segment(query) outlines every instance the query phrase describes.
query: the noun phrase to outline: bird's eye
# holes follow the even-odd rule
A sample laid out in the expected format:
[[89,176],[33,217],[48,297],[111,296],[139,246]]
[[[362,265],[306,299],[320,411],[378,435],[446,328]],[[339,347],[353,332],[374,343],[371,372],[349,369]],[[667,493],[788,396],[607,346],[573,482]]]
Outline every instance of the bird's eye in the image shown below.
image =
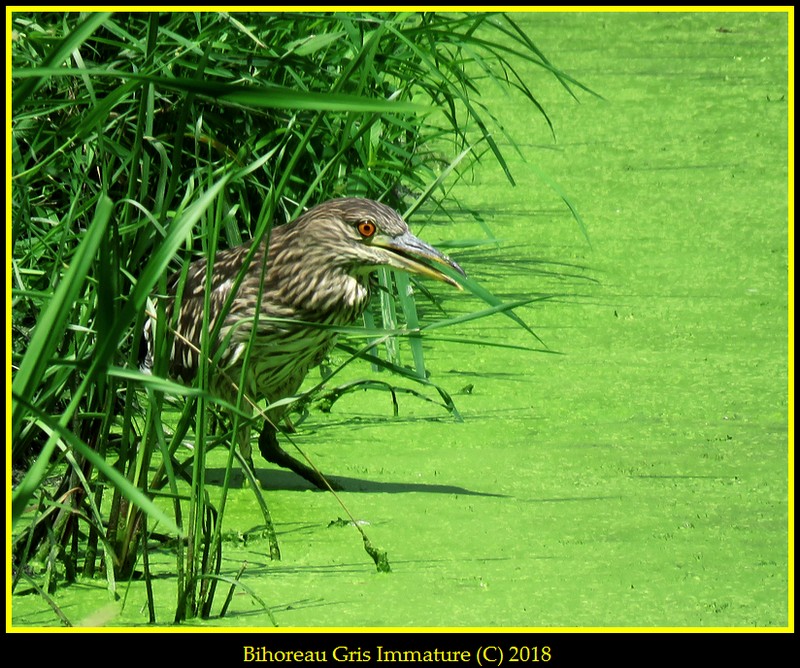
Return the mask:
[[377,229],[375,223],[369,220],[366,220],[358,223],[357,228],[359,232],[364,238],[368,238],[372,237],[375,233]]

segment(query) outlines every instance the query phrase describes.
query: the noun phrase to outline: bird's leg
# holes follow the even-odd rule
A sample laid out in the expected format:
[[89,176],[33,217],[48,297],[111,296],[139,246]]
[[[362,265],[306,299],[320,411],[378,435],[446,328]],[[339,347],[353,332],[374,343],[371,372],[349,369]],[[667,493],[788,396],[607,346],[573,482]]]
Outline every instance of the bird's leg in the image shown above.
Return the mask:
[[265,421],[264,427],[261,432],[259,439],[259,448],[262,455],[266,460],[287,469],[291,470],[320,489],[326,490],[330,487],[335,490],[341,490],[340,486],[333,482],[324,478],[320,473],[291,456],[280,447],[277,438],[277,428],[269,421]]
[[[253,462],[252,455],[252,448],[250,442],[250,435],[251,431],[249,419],[245,424],[239,427],[235,436],[235,439],[240,453],[247,464],[251,471],[255,474],[256,469]],[[245,482],[247,481],[247,477],[245,475]]]

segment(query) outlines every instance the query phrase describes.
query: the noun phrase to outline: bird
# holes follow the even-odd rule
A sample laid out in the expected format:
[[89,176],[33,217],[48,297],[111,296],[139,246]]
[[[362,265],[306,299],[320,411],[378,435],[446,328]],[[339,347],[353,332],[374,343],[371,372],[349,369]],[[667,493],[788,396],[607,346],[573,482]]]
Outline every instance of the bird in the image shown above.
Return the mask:
[[[278,443],[276,426],[284,419],[288,404],[269,405],[295,395],[310,369],[320,364],[337,342],[336,328],[356,323],[369,304],[373,271],[382,266],[462,287],[453,276],[467,277],[463,269],[443,253],[412,234],[405,220],[390,206],[368,198],[342,197],[320,203],[288,223],[274,227],[260,242],[253,240],[217,253],[207,282],[207,261],[204,257],[189,264],[181,296],[177,294],[181,272],[177,272],[168,280],[165,310],[167,323],[175,323],[170,351],[169,375],[188,385],[198,373],[206,289],[210,289],[208,327],[212,333],[220,318],[224,318],[215,341],[210,344],[209,392],[236,406],[239,380],[244,378],[243,391],[250,401],[242,401],[241,410],[252,417],[236,430],[235,440],[241,454],[252,468],[250,429],[255,402],[267,400],[266,419],[258,440],[260,453],[268,461],[288,469],[323,490],[335,488],[324,475],[288,454]],[[158,324],[152,312],[144,323],[139,366],[144,373],[152,373],[154,333]],[[230,308],[223,314],[225,302],[230,302]],[[445,274],[440,267],[453,270]]]

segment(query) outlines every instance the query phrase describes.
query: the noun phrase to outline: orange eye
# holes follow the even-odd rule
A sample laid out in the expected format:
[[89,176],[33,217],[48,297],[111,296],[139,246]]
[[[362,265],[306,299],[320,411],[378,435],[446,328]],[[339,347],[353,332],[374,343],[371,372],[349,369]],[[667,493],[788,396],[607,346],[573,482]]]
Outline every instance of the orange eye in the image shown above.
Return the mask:
[[375,223],[368,221],[363,221],[358,224],[357,228],[359,232],[363,237],[368,238],[374,235],[377,229]]

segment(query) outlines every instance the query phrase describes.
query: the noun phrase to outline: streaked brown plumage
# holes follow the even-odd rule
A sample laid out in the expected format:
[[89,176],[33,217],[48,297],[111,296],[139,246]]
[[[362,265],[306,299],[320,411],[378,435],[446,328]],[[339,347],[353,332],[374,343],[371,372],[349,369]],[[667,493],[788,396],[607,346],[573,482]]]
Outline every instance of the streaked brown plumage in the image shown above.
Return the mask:
[[[210,390],[234,405],[245,354],[258,314],[258,322],[247,366],[243,391],[254,403],[265,398],[268,404],[295,395],[309,369],[319,364],[335,343],[336,333],[313,324],[340,326],[354,324],[369,302],[369,274],[382,265],[437,279],[459,287],[457,283],[429,263],[448,266],[463,275],[457,264],[410,233],[405,222],[393,209],[379,202],[358,198],[342,198],[320,204],[286,225],[272,229],[268,245],[263,241],[253,254],[210,356],[220,355],[218,363],[210,368]],[[189,267],[171,352],[170,375],[189,384],[197,372],[206,282],[206,260],[198,260]],[[212,332],[252,246],[252,241],[217,254],[211,277],[209,327]],[[274,426],[282,419],[286,405],[270,409],[258,443],[264,458],[290,469],[322,488],[327,486],[314,470],[291,457],[278,446]],[[145,326],[146,351],[141,368],[152,369],[152,319]],[[236,437],[241,453],[250,461],[249,426],[240,429]],[[172,320],[177,277],[170,280],[167,320]],[[267,275],[261,287],[264,266]],[[251,412],[248,402],[241,408]]]

